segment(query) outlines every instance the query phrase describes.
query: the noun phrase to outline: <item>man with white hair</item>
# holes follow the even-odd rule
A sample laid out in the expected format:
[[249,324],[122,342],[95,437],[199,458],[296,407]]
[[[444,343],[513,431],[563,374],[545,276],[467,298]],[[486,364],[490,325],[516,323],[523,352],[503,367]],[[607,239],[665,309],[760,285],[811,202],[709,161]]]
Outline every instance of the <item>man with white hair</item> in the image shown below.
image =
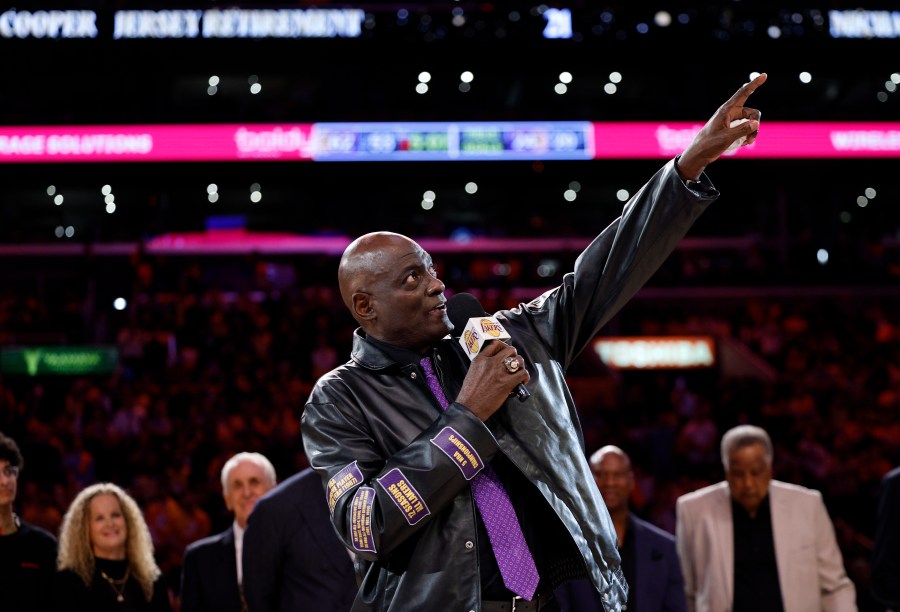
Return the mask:
[[242,452],[231,457],[224,465],[221,471],[221,481],[224,501],[227,509],[234,514],[234,523],[223,532],[194,542],[186,548],[182,568],[181,591],[181,612],[238,612],[247,611],[241,588],[243,575],[242,566],[243,534],[247,526],[247,520],[258,499],[276,485],[276,474],[273,464],[262,454],[253,452]]
[[831,519],[818,491],[772,479],[773,447],[767,431],[752,425],[740,425],[726,432],[721,442],[721,456],[727,480],[679,497],[676,504],[676,544],[684,576],[688,610],[692,612],[741,612],[764,610],[768,612],[797,612],[811,610],[827,612],[855,612],[857,608],[855,586],[847,576]]

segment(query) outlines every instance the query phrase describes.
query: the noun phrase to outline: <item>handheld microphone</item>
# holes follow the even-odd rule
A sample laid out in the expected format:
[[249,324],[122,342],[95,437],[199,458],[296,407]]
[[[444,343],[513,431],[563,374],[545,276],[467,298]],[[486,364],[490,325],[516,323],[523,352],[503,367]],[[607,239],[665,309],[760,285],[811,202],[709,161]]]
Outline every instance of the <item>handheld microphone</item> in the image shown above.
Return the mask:
[[[496,318],[490,315],[485,311],[476,297],[469,293],[459,293],[450,297],[447,302],[447,311],[449,320],[454,326],[454,335],[459,335],[459,342],[471,362],[480,351],[486,342],[493,340],[503,341],[511,337]],[[520,401],[525,401],[530,395],[530,391],[520,382],[516,387],[514,392]]]

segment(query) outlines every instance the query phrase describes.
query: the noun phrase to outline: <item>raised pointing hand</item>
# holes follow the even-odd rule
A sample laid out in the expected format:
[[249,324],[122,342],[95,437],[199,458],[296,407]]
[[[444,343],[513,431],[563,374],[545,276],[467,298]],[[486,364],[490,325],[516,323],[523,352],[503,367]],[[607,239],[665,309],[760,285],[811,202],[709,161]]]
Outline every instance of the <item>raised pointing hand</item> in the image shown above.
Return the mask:
[[[707,166],[720,157],[733,142],[743,136],[747,139],[740,146],[745,146],[754,142],[758,134],[761,111],[744,105],[751,94],[767,80],[767,74],[763,73],[738,89],[725,103],[721,105],[694,138],[678,160],[678,169],[682,178],[696,180]],[[741,119],[748,119],[744,123],[731,127],[732,122]]]

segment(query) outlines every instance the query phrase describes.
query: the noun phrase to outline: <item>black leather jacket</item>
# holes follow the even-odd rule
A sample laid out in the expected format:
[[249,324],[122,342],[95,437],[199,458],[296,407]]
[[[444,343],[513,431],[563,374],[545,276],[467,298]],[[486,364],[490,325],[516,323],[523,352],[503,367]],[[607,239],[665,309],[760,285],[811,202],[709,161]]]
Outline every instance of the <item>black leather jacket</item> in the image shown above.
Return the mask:
[[[335,528],[344,543],[370,563],[353,610],[477,611],[481,609],[475,509],[463,458],[454,459],[437,443],[451,434],[468,451],[465,456],[485,463],[501,452],[536,487],[571,539],[580,571],[588,575],[599,591],[607,612],[622,610],[628,591],[620,570],[615,531],[587,464],[579,419],[564,376],[566,369],[600,329],[656,271],[707,205],[719,196],[705,175],[690,190],[678,176],[671,160],[626,204],[623,215],[602,232],[578,258],[573,272],[566,275],[561,285],[526,304],[496,313],[529,370],[531,397],[524,402],[511,398],[486,424],[457,402],[442,412],[417,364],[397,364],[357,330],[350,361],[319,379],[302,413],[303,440],[309,463],[323,478]],[[447,337],[435,347],[434,360],[448,399],[456,397],[469,363],[456,341]]]

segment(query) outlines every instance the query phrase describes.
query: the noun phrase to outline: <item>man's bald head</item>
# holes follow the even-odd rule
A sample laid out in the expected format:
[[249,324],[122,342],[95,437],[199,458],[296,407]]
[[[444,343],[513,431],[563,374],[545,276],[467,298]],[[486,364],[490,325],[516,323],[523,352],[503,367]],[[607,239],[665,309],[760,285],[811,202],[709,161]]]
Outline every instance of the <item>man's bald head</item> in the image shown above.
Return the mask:
[[363,235],[352,242],[345,250],[339,266],[339,283],[342,299],[366,334],[387,343],[421,352],[446,335],[452,327],[446,312],[443,283],[439,280],[430,256],[418,243],[403,235],[391,232],[380,231]]
[[384,231],[379,231],[366,234],[359,237],[349,244],[344,251],[339,265],[338,276],[340,290],[342,298],[346,306],[353,312],[353,294],[362,292],[371,293],[373,283],[377,281],[378,277],[389,271],[390,259],[387,254],[391,248],[408,245],[415,245],[414,241],[400,234]]
[[594,452],[590,458],[590,467],[597,485],[612,517],[623,517],[628,511],[629,498],[635,486],[634,477],[629,456],[619,447],[612,445],[607,445]]
[[613,445],[606,445],[594,452],[591,456],[589,462],[592,467],[600,464],[607,455],[613,455],[622,459],[623,465],[629,469],[631,469],[631,460],[627,453],[617,446]]

